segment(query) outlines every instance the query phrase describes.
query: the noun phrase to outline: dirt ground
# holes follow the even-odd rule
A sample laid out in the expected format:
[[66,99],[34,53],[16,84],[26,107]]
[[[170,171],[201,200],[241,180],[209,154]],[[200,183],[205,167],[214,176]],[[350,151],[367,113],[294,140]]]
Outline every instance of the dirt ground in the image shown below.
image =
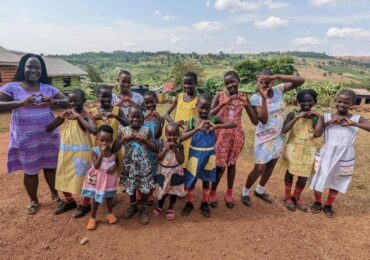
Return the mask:
[[[370,177],[368,169],[370,142],[370,134],[360,130],[356,145],[357,157],[356,171],[349,193],[339,196],[334,205],[337,214],[334,219],[329,219],[323,214],[318,215],[300,212],[290,212],[284,208],[282,202],[284,190],[283,174],[284,170],[279,164],[266,188],[274,199],[273,205],[269,205],[252,196],[253,208],[246,208],[240,200],[240,192],[247,175],[253,164],[253,129],[249,122],[243,121],[246,128],[246,144],[237,166],[237,174],[234,193],[235,209],[228,209],[224,206],[223,199],[226,188],[226,178],[222,180],[218,193],[219,207],[212,211],[212,216],[208,220],[202,217],[199,209],[201,190],[198,186],[195,202],[196,207],[191,216],[185,218],[179,215],[185,200],[178,201],[176,208],[176,216],[174,222],[168,222],[163,214],[160,218],[151,216],[151,224],[142,227],[137,216],[130,220],[120,220],[117,224],[109,226],[105,220],[105,208],[101,208],[99,212],[100,223],[95,231],[86,231],[88,217],[78,220],[72,219],[73,211],[57,216],[53,214],[54,207],[50,201],[50,195],[41,174],[39,192],[41,207],[39,212],[33,216],[29,216],[24,213],[28,200],[22,181],[22,173],[6,175],[6,152],[8,144],[8,133],[1,130],[6,129],[9,121],[9,114],[0,114],[0,121],[0,184],[0,259],[7,259],[146,259],[248,259],[370,259]],[[113,212],[120,217],[128,204],[128,197],[119,192],[119,201]],[[312,193],[307,187],[303,193],[303,199],[309,206],[312,202]],[[83,246],[78,243],[84,236],[90,241]]]
[[342,76],[335,73],[332,73],[332,75],[323,76],[325,72],[327,74],[329,73],[328,72],[320,68],[308,65],[309,66],[296,65],[299,75],[303,77],[308,80],[321,81],[345,82],[348,83],[352,81],[351,79]]

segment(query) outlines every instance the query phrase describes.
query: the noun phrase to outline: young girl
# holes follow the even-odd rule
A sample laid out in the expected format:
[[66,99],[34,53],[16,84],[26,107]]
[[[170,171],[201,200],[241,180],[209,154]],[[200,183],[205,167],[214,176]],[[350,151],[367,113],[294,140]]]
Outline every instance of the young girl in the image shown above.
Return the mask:
[[[316,150],[314,138],[321,136],[323,129],[323,122],[321,117],[317,112],[311,111],[311,109],[317,101],[317,93],[311,89],[305,89],[298,92],[297,97],[297,101],[301,107],[300,111],[294,111],[288,114],[283,126],[282,133],[289,133],[288,141],[287,141],[283,157],[283,161],[287,169],[285,176],[285,195],[284,204],[288,210],[294,211],[297,208],[302,211],[306,212],[307,208],[300,199],[300,195],[306,184],[307,179],[312,174],[314,163]],[[298,177],[293,195],[291,193],[292,184],[294,175]]]
[[212,99],[208,94],[202,93],[204,94],[199,95],[196,105],[199,116],[191,119],[190,120],[181,137],[181,141],[190,139],[191,144],[189,152],[189,159],[185,171],[185,185],[188,190],[187,201],[181,215],[188,216],[194,208],[193,203],[193,192],[198,178],[203,181],[203,196],[201,206],[201,211],[204,217],[210,217],[210,210],[208,205],[210,182],[216,182],[216,158],[215,151],[216,137],[215,130],[222,128],[233,128],[238,125],[234,122],[229,122],[225,123],[215,116],[210,116],[210,112]]
[[[259,93],[253,95],[251,99],[251,103],[258,118],[259,122],[256,128],[255,145],[255,164],[254,168],[248,177],[245,185],[242,191],[242,200],[245,205],[251,207],[252,205],[249,194],[252,186],[261,175],[261,179],[254,192],[255,196],[268,203],[272,203],[271,197],[264,191],[264,187],[268,181],[272,173],[278,158],[279,158],[283,149],[284,141],[283,135],[281,132],[284,120],[284,107],[283,94],[303,84],[305,79],[297,76],[281,75],[272,75],[271,70],[263,70],[258,79],[258,85]],[[273,87],[274,80],[281,80],[285,82]]]
[[327,217],[334,217],[334,211],[332,205],[338,192],[345,193],[351,182],[354,169],[355,157],[355,153],[353,145],[355,141],[359,128],[370,131],[370,122],[360,115],[355,115],[348,112],[355,102],[356,96],[355,92],[351,90],[342,90],[338,95],[336,101],[336,107],[337,111],[334,113],[324,113],[324,122],[325,130],[324,134],[325,142],[318,156],[318,163],[310,186],[315,195],[315,201],[311,208],[312,213],[320,213],[322,209],[321,194],[327,187],[329,190],[328,198],[324,206],[323,211]]
[[[91,163],[91,143],[90,134],[96,134],[96,127],[91,115],[84,110],[83,106],[86,101],[85,95],[83,91],[79,89],[75,89],[69,94],[68,98],[71,109],[65,111],[51,122],[47,128],[48,133],[53,131],[60,126],[63,125],[61,132],[61,139],[56,176],[55,189],[62,191],[66,201],[56,209],[55,214],[60,214],[76,208],[77,204],[72,195],[73,194],[81,194],[82,186],[86,172],[90,169]],[[84,198],[78,212],[75,217],[82,217],[88,213],[91,208],[89,199]]]
[[120,91],[118,95],[114,94],[112,95],[112,99],[111,104],[120,107],[125,117],[129,116],[128,115],[128,109],[130,105],[134,105],[141,106],[144,100],[142,95],[136,92],[134,92],[130,90],[132,77],[129,71],[125,70],[121,70],[119,73],[118,79],[119,83]]
[[163,205],[167,196],[170,195],[170,203],[167,212],[166,220],[172,221],[174,218],[174,207],[178,196],[183,197],[186,193],[184,187],[184,178],[182,164],[184,160],[183,145],[178,142],[180,133],[178,124],[171,122],[166,125],[165,133],[167,141],[159,143],[160,151],[157,156],[159,163],[157,174],[155,175],[156,189],[156,193],[158,200],[158,206],[153,211],[154,216],[159,216],[163,208]]
[[126,218],[131,218],[138,210],[136,196],[136,191],[141,192],[141,197],[140,222],[145,225],[149,223],[149,217],[147,207],[148,207],[147,202],[149,192],[154,188],[154,181],[148,154],[148,149],[156,153],[157,148],[155,144],[153,143],[149,128],[143,126],[143,114],[142,109],[136,106],[130,106],[128,116],[130,123],[130,125],[122,129],[122,136],[119,142],[116,143],[115,150],[123,145],[125,150],[124,157],[124,171],[126,175],[125,191],[130,197],[130,202],[131,206],[127,209],[127,213]]
[[227,208],[234,208],[232,193],[236,170],[236,162],[244,144],[244,132],[242,126],[242,114],[244,107],[253,124],[257,125],[258,121],[257,117],[246,95],[237,93],[240,80],[236,72],[234,71],[227,71],[224,76],[224,82],[226,89],[215,96],[212,103],[212,109],[210,114],[214,115],[217,114],[217,117],[224,121],[232,121],[237,123],[237,127],[232,129],[220,129],[216,131],[217,140],[216,143],[216,155],[217,175],[216,182],[212,183],[211,191],[209,197],[210,207],[217,208],[216,189],[227,166],[227,191],[225,199]]
[[97,221],[96,216],[99,205],[106,201],[108,214],[107,217],[108,224],[113,224],[117,222],[116,216],[112,214],[113,202],[113,198],[116,194],[117,179],[117,175],[116,171],[118,167],[118,160],[115,153],[112,152],[111,145],[113,141],[113,129],[108,125],[102,125],[98,130],[97,139],[98,147],[93,147],[91,155],[93,164],[86,176],[83,185],[82,196],[93,199],[93,205],[91,215],[87,227],[88,230],[92,230],[96,229]]
[[[196,87],[198,83],[196,74],[192,72],[189,72],[184,75],[183,82],[183,88],[184,92],[179,94],[174,101],[169,107],[165,114],[165,119],[169,122],[175,122],[179,124],[181,128],[184,128],[188,121],[192,118],[198,116],[196,106],[197,98]],[[190,140],[186,140],[188,141],[183,142],[185,159],[182,167],[186,167],[187,162],[189,153],[190,144]],[[174,120],[170,116],[171,112],[176,108]]]

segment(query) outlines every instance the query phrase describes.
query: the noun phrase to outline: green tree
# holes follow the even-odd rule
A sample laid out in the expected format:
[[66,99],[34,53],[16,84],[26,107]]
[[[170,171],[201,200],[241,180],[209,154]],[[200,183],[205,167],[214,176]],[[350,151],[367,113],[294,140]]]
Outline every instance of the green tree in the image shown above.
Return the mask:
[[90,65],[87,65],[86,67],[86,71],[88,74],[88,76],[91,82],[103,82],[103,80],[99,74],[97,70],[94,66]]

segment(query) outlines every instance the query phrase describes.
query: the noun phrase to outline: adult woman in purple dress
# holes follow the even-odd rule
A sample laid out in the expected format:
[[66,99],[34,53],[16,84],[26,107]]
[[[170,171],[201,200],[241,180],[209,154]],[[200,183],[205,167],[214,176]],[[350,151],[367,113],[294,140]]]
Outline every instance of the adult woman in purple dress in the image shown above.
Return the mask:
[[61,202],[54,186],[60,138],[58,130],[48,133],[46,127],[55,118],[50,106],[64,101],[67,98],[59,90],[50,85],[44,61],[41,56],[32,54],[26,54],[21,58],[13,81],[0,88],[0,112],[12,111],[10,130],[10,136],[7,163],[7,169],[8,173],[20,170],[24,172],[24,184],[29,197],[30,197],[30,202],[26,209],[26,214],[35,214],[39,208],[39,203],[37,195],[38,185],[38,173],[43,170],[46,181],[50,189],[52,201],[57,204]]

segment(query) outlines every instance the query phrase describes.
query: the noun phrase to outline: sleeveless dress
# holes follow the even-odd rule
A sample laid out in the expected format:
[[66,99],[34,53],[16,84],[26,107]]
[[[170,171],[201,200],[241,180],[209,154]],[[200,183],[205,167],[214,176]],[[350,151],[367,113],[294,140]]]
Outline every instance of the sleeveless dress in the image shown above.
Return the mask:
[[[142,95],[136,92],[133,92],[132,90],[132,100],[136,103],[140,105],[142,104],[144,100]],[[112,94],[112,99],[111,103],[114,107],[120,100],[120,98],[117,94],[113,93]],[[126,107],[120,107],[120,108],[126,117],[128,116],[128,112],[129,106],[124,106]]]
[[82,189],[84,178],[87,172],[91,167],[91,149],[92,145],[89,132],[82,128],[78,121],[79,120],[68,120],[67,118],[62,126],[60,150],[59,150],[57,171],[56,176],[55,188],[60,191],[67,192],[74,194],[80,194]]
[[[116,195],[117,191],[117,173],[111,174],[106,173],[108,169],[116,165],[116,155],[112,154],[109,158],[103,157],[101,165],[99,169],[97,169],[92,165],[90,169],[86,175],[84,180],[82,192],[82,196],[93,199],[99,203],[103,203],[106,198],[112,198]],[[99,157],[100,151],[98,147],[93,147],[92,149],[95,154]]]
[[158,200],[162,199],[165,194],[176,195],[181,197],[186,195],[186,193],[184,185],[185,179],[182,166],[177,160],[175,154],[171,149],[166,154],[163,160],[159,162],[157,174],[155,175],[155,179],[156,187],[155,194]]
[[[315,173],[312,179],[310,189],[317,191],[322,192],[327,188],[336,190],[345,194],[351,182],[355,163],[355,155],[354,144],[359,128],[354,126],[343,127],[338,124],[334,124],[325,128],[324,136],[325,142],[316,158],[317,162],[315,166]],[[324,122],[327,122],[331,120],[331,113],[324,113]],[[358,123],[360,119],[360,115],[352,115],[351,120]]]
[[[49,133],[46,129],[49,124],[55,119],[54,115],[49,105],[39,105],[35,104],[13,109],[11,117],[9,143],[7,161],[7,172],[10,173],[16,171],[21,170],[28,175],[35,175],[43,169],[56,169],[58,156],[60,137],[58,128]],[[15,101],[21,100],[33,95],[43,95],[49,97],[53,97],[60,91],[49,84],[40,83],[40,88],[38,92],[28,92],[21,87],[18,82],[11,82],[1,87],[0,91],[9,96]]]
[[301,118],[296,122],[291,130],[290,130],[288,139],[285,148],[283,156],[283,163],[289,172],[293,175],[303,177],[309,177],[313,172],[315,157],[316,149],[314,137],[313,119]]
[[[185,184],[186,188],[192,188],[195,184],[198,178],[203,181],[210,182],[216,182],[216,153],[215,148],[216,138],[215,129],[208,133],[202,130],[197,132],[190,138],[191,144],[189,151],[189,159],[185,171]],[[195,121],[193,117],[189,122],[189,130],[193,129]],[[210,121],[215,124],[215,117],[211,115]]]
[[[244,132],[242,126],[242,114],[244,107],[239,105],[240,101],[236,100],[232,100],[231,104],[225,106],[218,112],[217,117],[225,122],[230,121],[237,123],[237,128],[227,129],[217,129],[216,132],[217,141],[216,142],[216,165],[220,167],[226,167],[232,165],[236,165],[237,160],[240,153],[244,145]],[[223,90],[219,95],[219,104],[224,102],[229,99],[227,95]]]
[[[183,99],[184,97],[184,93],[180,93],[178,96],[177,104],[174,119],[175,122],[183,120],[184,122],[188,122],[191,118],[195,117],[199,114],[196,108],[197,97],[196,97],[191,101],[186,103]],[[182,143],[184,147],[184,153],[185,159],[183,165],[184,169],[186,167],[189,155],[190,142],[190,138]]]
[[[283,98],[284,84],[280,84],[272,88],[274,94],[272,98],[266,100],[267,104],[268,114],[268,121],[265,125],[260,122],[259,121],[255,131],[255,146],[254,144],[255,152],[254,156],[256,164],[265,164],[271,161],[271,160],[279,158],[282,152],[284,145],[284,137],[281,131],[283,126],[284,120],[284,102]],[[260,95],[254,94],[251,98],[251,105],[256,107],[262,105],[262,99]]]
[[[158,144],[158,139],[155,138],[156,130],[159,123],[160,125],[160,121],[158,119],[155,121],[149,121],[145,120],[143,124],[145,127],[149,128],[150,134],[154,143],[157,144]],[[156,174],[157,170],[158,163],[156,158],[158,154],[149,150],[148,151],[149,161],[150,161],[153,174],[154,175]]]

